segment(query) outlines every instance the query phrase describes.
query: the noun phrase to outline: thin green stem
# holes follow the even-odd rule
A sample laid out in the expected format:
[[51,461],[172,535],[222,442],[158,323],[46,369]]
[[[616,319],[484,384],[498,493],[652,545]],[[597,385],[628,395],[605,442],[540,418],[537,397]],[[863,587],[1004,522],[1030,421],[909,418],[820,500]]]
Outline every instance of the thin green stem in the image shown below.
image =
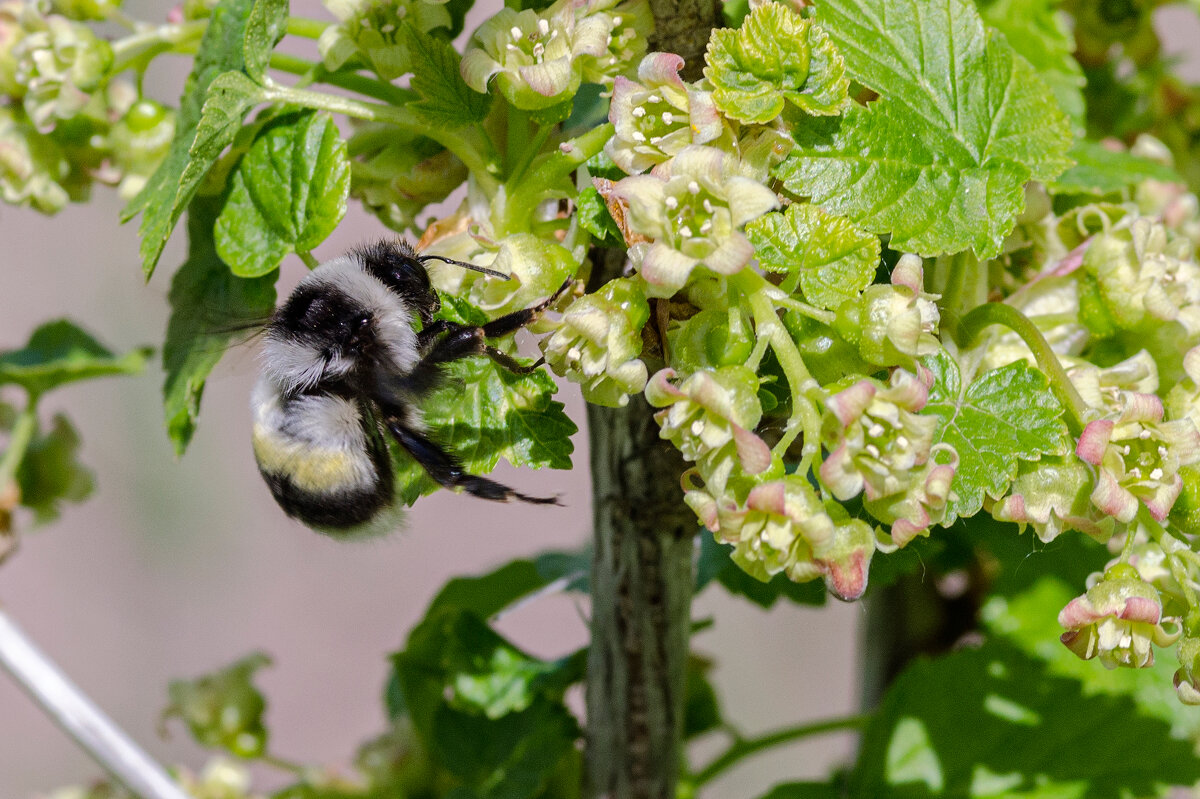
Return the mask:
[[1064,407],[1068,428],[1077,439],[1084,429],[1087,406],[1071,382],[1061,363],[1038,327],[1014,307],[1001,303],[986,303],[973,310],[961,319],[954,334],[955,341],[964,349],[970,348],[984,329],[993,325],[1002,325],[1014,331],[1022,339],[1032,352],[1039,366],[1049,379],[1051,389]]
[[834,312],[821,309],[790,297],[774,297],[774,302],[779,306],[794,310],[803,315],[827,325],[832,325],[836,319],[836,315]]
[[553,186],[599,152],[612,136],[614,129],[611,123],[606,123],[563,143],[558,148],[535,157],[529,167],[518,180],[508,182],[507,201],[494,220],[497,234],[526,230],[533,217],[537,205],[550,196]]
[[457,156],[468,168],[483,190],[490,196],[494,196],[499,187],[497,179],[498,164],[482,155],[489,149],[485,141],[477,141],[472,128],[447,129],[423,123],[403,109],[384,104],[366,102],[307,89],[287,87],[268,81],[264,94],[264,101],[288,103],[369,121],[387,122],[405,130],[437,141]]
[[319,264],[318,260],[308,251],[297,251],[296,254],[309,270],[315,269]]
[[986,301],[987,293],[987,269],[969,252],[938,260],[934,272],[937,281],[944,285],[935,288],[934,292],[942,295],[939,305],[941,312],[942,328],[953,336],[961,319],[972,310]]
[[303,776],[307,774],[309,769],[305,766],[271,754],[263,754],[257,758],[258,761],[282,771],[299,776]]
[[131,67],[140,60],[200,40],[208,24],[208,20],[197,20],[183,23],[165,25],[142,31],[112,42],[113,64],[108,73],[115,75]]
[[318,39],[324,31],[334,23],[330,22],[298,17],[289,17],[287,23],[287,34],[303,38],[314,39]]
[[36,397],[30,396],[25,407],[16,419],[10,433],[7,447],[0,457],[0,493],[12,482],[37,429]]
[[709,782],[744,758],[766,749],[815,735],[845,730],[860,730],[870,721],[870,714],[831,719],[799,725],[778,730],[748,739],[737,738],[727,750],[712,761],[690,780],[692,787],[698,788]]
[[311,78],[313,82],[337,86],[392,105],[401,106],[415,99],[416,95],[410,91],[383,81],[353,72],[330,72],[321,64],[288,54],[275,52],[270,56],[270,67],[278,71]]
[[774,295],[779,292],[760,275],[751,269],[744,269],[730,279],[731,284],[737,287],[748,302],[754,319],[756,337],[767,337],[788,381],[791,394],[792,414],[785,426],[785,432],[773,449],[774,454],[782,455],[801,432],[804,436],[801,461],[797,470],[801,475],[806,473],[819,452],[820,414],[807,395],[817,384],[809,372],[801,354],[777,315]]

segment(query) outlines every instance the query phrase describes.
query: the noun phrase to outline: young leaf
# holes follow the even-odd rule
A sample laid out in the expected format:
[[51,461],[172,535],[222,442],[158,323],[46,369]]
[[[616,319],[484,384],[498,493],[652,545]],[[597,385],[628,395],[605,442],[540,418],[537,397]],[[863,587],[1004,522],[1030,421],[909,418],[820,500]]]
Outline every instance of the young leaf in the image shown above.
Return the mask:
[[783,213],[773,212],[758,218],[746,226],[746,234],[763,269],[774,272],[800,272],[800,289],[806,300],[822,308],[835,309],[844,301],[855,298],[873,282],[879,263],[880,245],[878,237],[861,230],[845,218],[831,215],[814,205],[794,203]]
[[981,0],[977,5],[984,22],[1004,34],[1010,46],[1030,63],[1053,92],[1060,107],[1068,116],[1077,135],[1083,135],[1086,125],[1083,89],[1086,83],[1082,68],[1074,56],[1075,46],[1068,16],[1057,8],[1059,0]]
[[832,213],[845,216],[873,233],[891,232],[891,249],[929,255],[972,249],[982,258],[997,255],[1024,202],[1023,185],[1030,179],[1048,181],[1069,166],[1070,126],[1050,91],[1027,61],[1016,54],[1000,35],[987,31],[968,0],[950,0],[941,4],[912,4],[894,0],[827,0],[819,4],[818,17],[845,60],[848,75],[882,95],[867,107],[853,105],[843,117],[797,129],[798,146],[776,172],[790,192],[811,198]]
[[987,372],[974,380],[964,391],[958,366],[948,354],[941,352],[924,361],[936,378],[923,413],[940,417],[940,424],[933,443],[947,442],[955,447],[960,459],[953,483],[954,495],[948,504],[944,526],[951,525],[956,518],[972,516],[981,509],[985,494],[993,498],[1001,497],[1016,476],[1019,460],[1036,461],[1043,455],[1064,455],[1071,451],[1072,443],[1062,418],[1063,409],[1049,389],[1046,375],[1021,361]]
[[237,277],[256,278],[275,269],[288,253],[311,251],[334,230],[345,214],[351,175],[346,146],[329,114],[303,110],[274,120],[260,131],[232,176],[230,192],[214,228],[217,253]]
[[783,113],[785,101],[812,115],[837,115],[847,101],[849,84],[842,59],[822,29],[784,5],[771,3],[758,6],[736,30],[722,29],[714,30],[708,44],[704,74],[715,87],[713,97],[718,108],[728,117],[745,123],[768,123]]
[[404,106],[405,110],[414,114],[430,125],[453,129],[481,120],[487,115],[491,96],[474,91],[463,81],[459,68],[460,56],[451,44],[419,30],[414,25],[406,25],[413,66],[411,87],[421,98]]
[[256,0],[247,17],[243,47],[244,72],[256,81],[260,80],[267,70],[271,52],[286,32],[289,7],[289,0]]
[[892,684],[863,738],[858,762],[850,778],[849,796],[876,799],[904,796],[983,797],[987,796],[1088,797],[1094,799],[1157,795],[1161,785],[1191,784],[1200,778],[1200,765],[1187,742],[1171,737],[1169,725],[1142,714],[1128,698],[1084,694],[1078,682],[1051,675],[1042,664],[997,639],[979,649],[964,649],[936,660],[915,662]]
[[58,414],[54,418],[50,432],[36,434],[28,446],[16,475],[20,491],[20,504],[33,510],[36,523],[43,524],[57,518],[63,502],[81,502],[93,492],[95,485],[93,472],[77,461],[80,439],[77,432],[65,416]]
[[[424,404],[425,422],[432,437],[457,457],[467,472],[484,475],[494,469],[501,457],[514,465],[563,469],[570,468],[573,445],[569,439],[578,429],[565,413],[563,404],[550,399],[558,388],[549,374],[540,370],[528,375],[516,375],[487,358],[479,357],[457,361],[448,365],[446,383]],[[401,456],[397,471],[397,492],[402,501],[410,505],[418,496],[432,492],[437,486],[417,464],[405,456]]]
[[252,280],[235,277],[216,254],[212,233],[220,201],[215,198],[199,198],[192,202],[188,216],[189,256],[173,278],[169,298],[172,309],[163,350],[163,364],[166,374],[163,390],[166,427],[178,455],[184,452],[194,432],[206,378],[229,345],[248,324],[263,324],[274,309],[277,271]]
[[1118,192],[1148,179],[1164,182],[1183,183],[1183,179],[1173,169],[1157,162],[1134,155],[1126,151],[1113,151],[1101,143],[1088,140],[1081,140],[1075,144],[1069,154],[1077,163],[1048,184],[1048,189],[1057,194],[1077,194],[1104,195]]
[[15,384],[21,386],[30,394],[36,396],[66,383],[99,377],[141,373],[152,351],[149,347],[138,348],[120,356],[115,355],[89,334],[68,320],[61,319],[46,323],[37,328],[23,348],[0,353],[0,384]]
[[[215,6],[204,34],[191,72],[185,82],[176,123],[176,133],[167,156],[139,193],[122,212],[122,221],[127,221],[140,212],[144,214],[139,229],[142,241],[140,247],[145,277],[149,279],[176,224],[198,188],[200,180],[224,147],[231,141],[245,113],[253,104],[248,86],[256,86],[246,78],[244,84],[228,78],[220,99],[207,109],[210,86],[221,74],[243,71],[247,49],[246,28],[248,19],[256,4],[267,4],[261,9],[264,31],[276,30],[268,22],[277,11],[278,0],[224,0]],[[200,142],[200,126],[204,110],[209,110],[208,142],[196,156],[192,154],[194,142]],[[270,35],[255,35],[255,52],[266,46]],[[205,162],[192,163],[196,157]],[[230,124],[236,116],[236,125]]]
[[576,199],[577,218],[581,226],[595,237],[597,244],[622,242],[623,238],[620,229],[610,213],[604,200],[594,186],[587,186],[581,191]]
[[271,658],[260,652],[256,652],[219,671],[191,680],[172,681],[169,686],[170,703],[163,713],[163,719],[178,717],[185,722],[196,741],[205,746],[223,748],[240,757],[260,757],[266,750],[268,734],[261,719],[266,705],[265,699],[251,681],[255,672],[271,663]]

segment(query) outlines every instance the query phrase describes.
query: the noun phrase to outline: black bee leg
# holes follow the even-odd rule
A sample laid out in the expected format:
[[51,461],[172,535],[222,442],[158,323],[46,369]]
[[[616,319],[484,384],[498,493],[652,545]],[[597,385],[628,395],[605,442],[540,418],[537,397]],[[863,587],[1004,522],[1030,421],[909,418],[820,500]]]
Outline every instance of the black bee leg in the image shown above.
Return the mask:
[[505,501],[518,500],[535,504],[559,504],[557,498],[529,496],[490,479],[466,473],[454,457],[424,435],[407,427],[397,419],[389,418],[385,422],[388,429],[400,444],[426,471],[440,485],[453,490],[461,490],[474,496],[494,501]]
[[505,315],[489,322],[482,326],[485,337],[492,338],[508,334],[528,325],[532,322],[547,308],[556,301],[571,284],[571,279],[567,279],[550,297],[528,308]]
[[515,374],[522,375],[533,373],[545,362],[545,358],[540,358],[535,362],[528,365],[524,365],[515,360],[513,357],[496,348],[489,345],[485,345],[484,352],[488,357],[501,366]]
[[457,325],[446,320],[435,320],[423,328],[417,335],[418,350],[425,353],[437,338],[437,337],[450,330],[454,329]]

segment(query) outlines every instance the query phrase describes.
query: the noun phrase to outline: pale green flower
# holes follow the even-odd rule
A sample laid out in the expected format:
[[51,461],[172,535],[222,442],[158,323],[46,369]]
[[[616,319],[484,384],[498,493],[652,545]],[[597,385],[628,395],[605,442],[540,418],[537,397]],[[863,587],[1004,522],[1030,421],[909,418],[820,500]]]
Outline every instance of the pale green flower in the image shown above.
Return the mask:
[[614,407],[627,405],[629,394],[641,392],[646,386],[648,376],[646,364],[638,358],[642,348],[641,331],[649,317],[649,307],[640,287],[632,279],[620,278],[611,281],[597,291],[576,300],[564,311],[559,329],[541,343],[546,361],[556,373],[580,384],[585,399],[593,403]]
[[939,345],[934,333],[938,328],[940,316],[935,302],[939,297],[923,292],[923,267],[920,257],[911,254],[902,256],[893,270],[890,283],[872,285],[857,298],[846,301],[838,308],[834,326],[842,337],[858,348],[861,356],[869,363],[881,366],[903,366],[915,369],[917,358],[937,352]]
[[614,185],[612,194],[630,207],[627,221],[630,232],[654,240],[646,250],[640,266],[650,296],[669,297],[683,287],[696,267],[703,266],[718,274],[734,274],[744,267],[753,256],[753,248],[740,228],[778,205],[778,199],[769,188],[739,174],[737,161],[722,150],[691,144],[653,174],[626,177]]
[[1142,580],[1130,565],[1122,563],[1108,569],[1103,578],[1083,595],[1071,600],[1058,615],[1058,622],[1068,630],[1061,637],[1062,643],[1083,660],[1098,657],[1106,668],[1126,667],[1141,668],[1153,665],[1154,657],[1152,646],[1168,646],[1179,637],[1182,629],[1168,630],[1162,626],[1175,620],[1163,619],[1161,602],[1157,589]]
[[28,29],[12,51],[17,61],[13,79],[26,87],[23,101],[26,112],[39,130],[49,131],[61,120],[75,116],[88,104],[92,92],[101,84],[112,61],[112,49],[108,42],[98,38],[87,25],[56,15],[45,17],[38,29]]
[[340,22],[325,29],[317,42],[324,65],[331,70],[338,70],[356,58],[372,69],[383,79],[391,81],[411,71],[413,66],[403,25],[410,24],[423,33],[438,28],[449,28],[452,22],[445,0],[325,0],[325,5]]
[[10,205],[28,205],[43,213],[52,214],[62,209],[70,201],[70,195],[63,185],[71,175],[71,167],[62,149],[49,137],[36,131],[19,106],[13,107],[0,106],[0,198]]

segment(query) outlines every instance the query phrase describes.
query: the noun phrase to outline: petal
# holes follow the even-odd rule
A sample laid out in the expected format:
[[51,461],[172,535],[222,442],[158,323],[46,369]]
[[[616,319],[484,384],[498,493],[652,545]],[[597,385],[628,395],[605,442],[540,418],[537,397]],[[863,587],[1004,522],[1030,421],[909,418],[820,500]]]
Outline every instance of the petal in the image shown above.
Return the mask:
[[1076,455],[1085,461],[1095,466],[1101,463],[1105,451],[1111,439],[1114,422],[1108,419],[1092,421],[1086,425],[1080,436],[1076,450]]
[[745,236],[740,233],[736,233],[722,243],[711,253],[701,259],[705,265],[714,272],[729,275],[737,273],[749,262],[753,255],[754,249]]
[[771,464],[771,452],[765,441],[757,435],[736,424],[731,424],[732,430],[739,458],[746,472],[750,474],[758,474],[766,470]]
[[699,263],[698,259],[692,258],[659,242],[654,242],[647,252],[641,266],[641,273],[647,284],[647,295],[655,297],[669,297],[683,287],[695,266]]
[[467,51],[460,62],[460,73],[465,83],[474,90],[481,93],[486,93],[488,80],[501,70],[501,65],[483,50],[478,48],[474,48]]
[[638,77],[641,82],[651,84],[670,84],[681,90],[685,88],[679,73],[685,63],[682,57],[673,53],[651,52],[644,57],[638,68]]
[[725,194],[730,210],[733,226],[740,226],[779,206],[778,198],[771,189],[751,179],[738,176],[730,179],[725,186]]
[[568,89],[572,81],[572,72],[569,58],[557,58],[541,63],[520,67],[518,71],[525,82],[537,93],[546,97],[553,97],[562,93]]
[[1134,495],[1124,488],[1108,470],[1101,469],[1097,476],[1097,484],[1090,497],[1094,505],[1105,513],[1124,523],[1131,521],[1137,513],[1138,501]]

